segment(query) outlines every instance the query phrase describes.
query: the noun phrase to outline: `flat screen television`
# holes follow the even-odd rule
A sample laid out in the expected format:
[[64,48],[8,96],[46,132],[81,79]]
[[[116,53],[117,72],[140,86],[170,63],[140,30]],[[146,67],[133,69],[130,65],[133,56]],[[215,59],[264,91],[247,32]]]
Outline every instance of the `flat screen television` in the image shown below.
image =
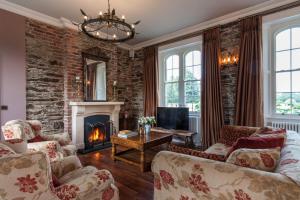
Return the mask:
[[189,108],[183,107],[158,107],[157,110],[157,126],[163,128],[168,129],[185,130],[189,130]]

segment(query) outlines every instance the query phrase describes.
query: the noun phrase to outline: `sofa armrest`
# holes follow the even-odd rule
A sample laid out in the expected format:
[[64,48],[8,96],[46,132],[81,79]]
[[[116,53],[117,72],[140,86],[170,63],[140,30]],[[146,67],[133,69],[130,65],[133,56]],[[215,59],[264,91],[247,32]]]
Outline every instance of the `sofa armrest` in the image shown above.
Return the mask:
[[46,153],[49,157],[51,162],[54,161],[62,159],[64,157],[63,155],[63,151],[60,145],[57,141],[42,141],[44,142],[40,142],[28,143],[27,147],[29,152],[41,151]]
[[70,172],[83,167],[78,157],[76,156],[69,156],[64,158],[63,159],[52,162],[51,161],[51,165],[52,173],[58,178],[59,178]]
[[177,199],[183,198],[190,199],[260,199],[297,199],[300,195],[300,187],[284,175],[256,170],[237,166],[227,163],[171,152],[163,151],[156,155],[152,163],[152,170],[154,174],[154,184],[155,188],[154,193],[154,199],[166,199],[170,198]]
[[30,200],[35,199],[42,200],[47,199],[51,200],[57,199],[56,195],[51,191],[52,184],[51,183],[51,171],[49,161],[44,153],[40,152],[33,152],[35,153],[19,154],[13,155],[8,157],[0,158],[0,199],[8,200],[9,199],[19,199]]
[[118,190],[114,185],[114,180],[110,172],[106,170],[97,170],[93,173],[84,175],[77,178],[73,179],[67,183],[60,186],[56,188],[56,192],[57,196],[61,199],[65,199],[70,196],[76,197],[76,199],[110,199],[115,200],[119,199],[119,195]]

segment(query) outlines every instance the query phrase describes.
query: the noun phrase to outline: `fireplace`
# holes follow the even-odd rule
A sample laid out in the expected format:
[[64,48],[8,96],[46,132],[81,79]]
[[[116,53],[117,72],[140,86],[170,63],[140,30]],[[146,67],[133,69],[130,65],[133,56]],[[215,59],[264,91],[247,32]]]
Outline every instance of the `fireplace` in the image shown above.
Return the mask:
[[84,149],[79,150],[82,153],[86,153],[106,148],[111,146],[110,139],[113,129],[113,124],[111,120],[109,115],[92,115],[94,116],[89,116],[84,118]]

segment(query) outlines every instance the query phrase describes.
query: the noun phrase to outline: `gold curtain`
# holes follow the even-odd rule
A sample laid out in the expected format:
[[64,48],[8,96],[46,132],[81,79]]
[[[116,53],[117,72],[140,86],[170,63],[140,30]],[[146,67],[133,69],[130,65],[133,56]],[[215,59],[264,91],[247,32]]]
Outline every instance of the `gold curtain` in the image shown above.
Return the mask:
[[203,37],[202,61],[203,65],[202,67],[201,94],[201,122],[202,144],[205,149],[218,141],[220,137],[220,131],[222,127],[224,122],[223,115],[223,111],[221,90],[220,67],[220,32],[219,28],[214,28],[204,32]]
[[262,22],[260,16],[256,16],[245,19],[241,22],[241,34],[240,57],[240,64],[239,69],[237,90],[236,107],[236,124],[243,126],[250,126],[259,127],[264,125],[263,108],[263,97],[262,92],[263,88],[262,77],[262,67],[261,63],[262,45]]

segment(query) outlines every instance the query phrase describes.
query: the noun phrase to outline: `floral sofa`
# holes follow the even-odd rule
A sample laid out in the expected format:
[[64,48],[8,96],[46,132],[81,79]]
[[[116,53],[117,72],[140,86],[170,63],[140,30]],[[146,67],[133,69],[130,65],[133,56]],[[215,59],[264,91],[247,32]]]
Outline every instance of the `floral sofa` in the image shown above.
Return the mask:
[[64,157],[76,154],[76,146],[72,144],[71,140],[68,133],[54,134],[44,134],[42,131],[42,125],[40,121],[34,120],[26,120],[28,121],[20,120],[13,120],[9,121],[2,126],[2,130],[3,138],[7,141],[7,145],[11,146],[18,153],[24,153],[24,148],[19,149],[22,144],[26,146],[26,150],[31,152],[36,151],[42,151],[48,154],[51,161],[59,160]]
[[[47,155],[42,152],[35,152],[23,154],[17,154],[10,148],[2,143],[0,143],[0,199],[3,200],[72,200],[119,200],[119,193],[117,188],[114,184],[114,180],[110,172],[106,170],[98,170],[94,167],[88,166],[83,168],[77,156],[70,156],[58,161],[50,162]],[[57,178],[60,185],[54,188],[53,177]]]
[[[274,170],[273,172],[264,171],[250,168],[246,165],[238,166],[227,161],[226,154],[231,149],[222,140],[205,151],[201,152],[192,150],[180,150],[175,148],[171,149],[178,152],[164,151],[157,154],[152,163],[152,170],[154,174],[154,199],[158,200],[177,199],[181,200],[216,199],[229,200],[233,199],[238,200],[278,200],[287,199],[292,200],[300,199],[300,135],[289,131],[283,147],[278,155],[278,161],[275,163],[264,154],[262,157],[264,162],[267,166],[271,163]],[[249,136],[255,132],[255,128],[250,128],[234,127],[229,126],[224,128],[237,134],[233,137]],[[242,128],[244,131],[239,130]]]

